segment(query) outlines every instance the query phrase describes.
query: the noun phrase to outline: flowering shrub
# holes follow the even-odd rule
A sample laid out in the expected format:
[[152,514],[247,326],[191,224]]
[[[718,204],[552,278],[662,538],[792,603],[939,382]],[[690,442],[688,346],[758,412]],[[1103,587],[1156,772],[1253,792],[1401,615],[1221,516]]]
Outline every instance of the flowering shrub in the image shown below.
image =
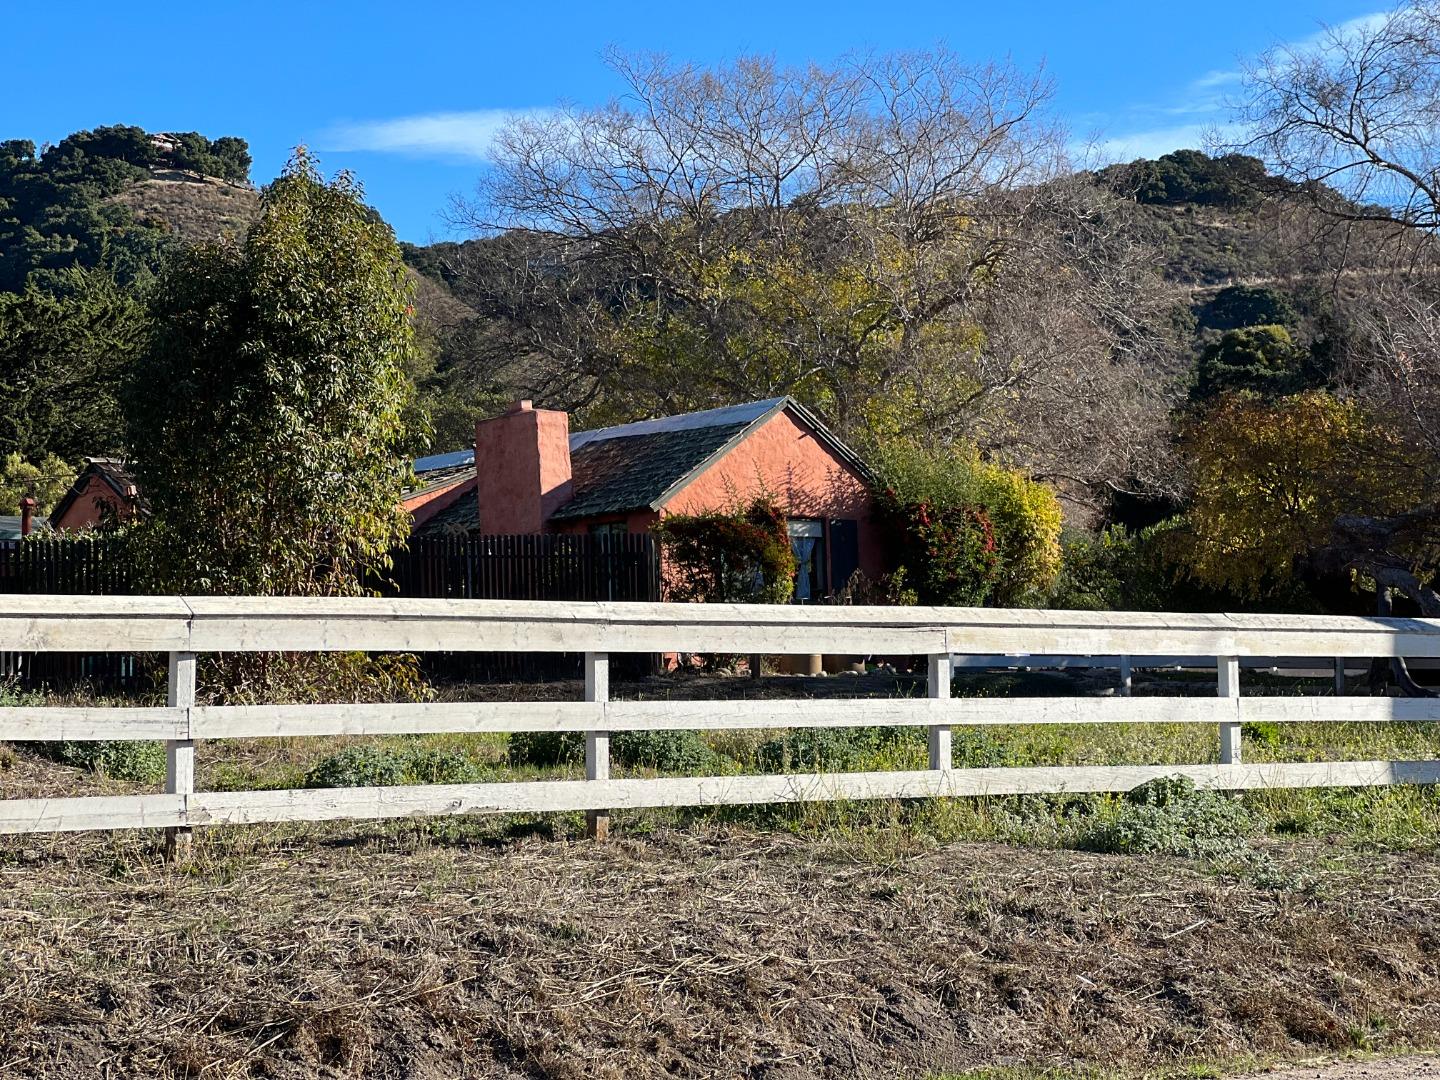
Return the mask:
[[887,490],[879,501],[879,518],[891,536],[892,547],[920,604],[950,606],[978,606],[992,595],[1000,576],[1001,562],[993,526],[987,512],[974,506],[938,506],[928,500],[903,502],[893,490]]
[[690,515],[670,515],[651,527],[664,549],[667,563],[667,598],[682,602],[784,603],[792,597],[796,567],[784,514],[770,499],[758,498],[747,508]]
[[878,504],[878,521],[889,534],[890,564],[905,570],[905,583],[918,594],[919,603],[1031,606],[1045,602],[1061,567],[1061,510],[1054,492],[1020,473],[981,459],[972,446],[939,450],[894,443],[874,450],[870,459],[887,487]]

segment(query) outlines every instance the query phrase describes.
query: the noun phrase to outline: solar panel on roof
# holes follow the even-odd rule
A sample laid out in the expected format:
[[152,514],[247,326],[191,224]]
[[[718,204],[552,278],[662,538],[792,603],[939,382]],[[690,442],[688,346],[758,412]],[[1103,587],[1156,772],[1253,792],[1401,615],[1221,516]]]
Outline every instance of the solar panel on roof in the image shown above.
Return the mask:
[[783,404],[787,400],[784,396],[754,402],[689,413],[570,434],[569,445],[572,453],[590,443],[610,439],[667,432],[699,429],[749,423]]
[[414,459],[413,470],[418,473],[431,470],[458,466],[474,463],[474,449],[470,448],[453,452]]

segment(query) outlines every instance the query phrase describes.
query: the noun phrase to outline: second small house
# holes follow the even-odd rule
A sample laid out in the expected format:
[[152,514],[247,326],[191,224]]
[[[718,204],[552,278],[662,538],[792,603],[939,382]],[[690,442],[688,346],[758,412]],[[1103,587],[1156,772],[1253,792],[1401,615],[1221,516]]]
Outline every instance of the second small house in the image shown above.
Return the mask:
[[529,401],[516,402],[505,414],[477,423],[474,456],[474,499],[461,497],[419,526],[422,533],[460,527],[488,534],[557,533],[644,533],[662,516],[724,510],[764,495],[774,498],[787,516],[798,568],[794,600],[811,603],[845,586],[857,569],[872,579],[880,575],[881,555],[871,520],[873,485],[863,461],[805,408],[787,396],[572,434],[566,412],[533,408]]

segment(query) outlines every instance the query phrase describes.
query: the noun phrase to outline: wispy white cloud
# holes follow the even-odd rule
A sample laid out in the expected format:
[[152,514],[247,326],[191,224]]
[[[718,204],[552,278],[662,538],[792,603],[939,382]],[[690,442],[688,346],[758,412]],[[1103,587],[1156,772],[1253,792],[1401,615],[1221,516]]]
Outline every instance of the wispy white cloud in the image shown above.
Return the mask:
[[1394,13],[1388,9],[1359,16],[1332,26],[1318,29],[1313,33],[1297,41],[1286,43],[1289,48],[1303,48],[1320,44],[1333,32],[1343,36],[1359,31],[1378,29]]
[[550,109],[528,108],[524,109],[490,109],[428,113],[387,119],[338,123],[321,133],[315,142],[320,149],[336,151],[367,151],[408,155],[413,157],[484,160],[490,159],[498,134],[507,123],[515,118],[547,116]]
[[[1183,148],[1203,148],[1211,143],[1232,141],[1241,134],[1230,121],[1226,96],[1240,84],[1244,75],[1238,68],[1212,70],[1194,79],[1168,99],[1132,105],[1106,121],[1088,145],[1077,148],[1076,156],[1096,165],[1132,160],[1138,157],[1154,157]],[[1343,35],[1376,28],[1390,16],[1388,11],[1363,15],[1283,44],[1281,48],[1304,49],[1321,44],[1332,31]]]
[[1237,70],[1216,70],[1208,73],[1194,80],[1190,85],[1190,89],[1196,91],[1212,90],[1238,83],[1241,78],[1241,73]]

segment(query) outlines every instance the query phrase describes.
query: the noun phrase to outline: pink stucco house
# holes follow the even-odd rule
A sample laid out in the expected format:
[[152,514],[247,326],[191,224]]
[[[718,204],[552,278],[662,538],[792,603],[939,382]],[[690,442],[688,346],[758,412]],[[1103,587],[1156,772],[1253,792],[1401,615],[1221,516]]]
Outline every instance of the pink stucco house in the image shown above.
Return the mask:
[[815,600],[845,585],[858,568],[873,580],[882,572],[882,555],[871,516],[874,484],[864,463],[807,410],[789,397],[777,398],[588,431],[571,432],[566,412],[533,408],[529,401],[518,402],[502,415],[481,421],[476,426],[474,499],[462,498],[427,522],[421,532],[462,526],[489,534],[557,532],[607,533],[643,532],[664,515],[730,508],[765,493],[775,498],[786,513],[800,567],[796,600]]

